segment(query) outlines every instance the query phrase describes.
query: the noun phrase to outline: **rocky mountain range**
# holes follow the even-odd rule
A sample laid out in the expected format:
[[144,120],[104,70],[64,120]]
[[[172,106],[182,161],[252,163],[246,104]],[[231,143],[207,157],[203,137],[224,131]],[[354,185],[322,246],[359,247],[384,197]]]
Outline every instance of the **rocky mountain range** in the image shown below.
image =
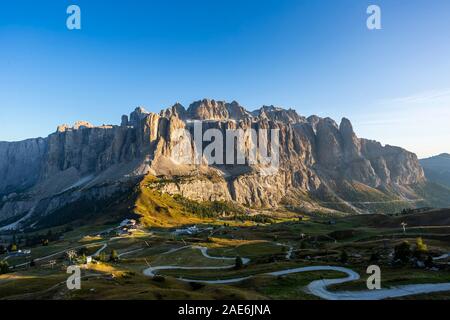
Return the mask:
[[[81,201],[104,201],[133,191],[144,176],[149,175],[165,179],[166,183],[159,185],[161,192],[171,195],[177,194],[195,201],[227,201],[249,208],[284,209],[300,211],[321,212],[363,213],[392,211],[402,207],[426,205],[450,206],[450,197],[428,197],[428,182],[415,154],[400,148],[357,137],[349,120],[344,118],[338,125],[333,119],[314,116],[306,118],[294,111],[270,106],[251,112],[236,102],[225,102],[205,99],[192,103],[187,109],[177,104],[156,114],[137,107],[129,116],[124,115],[120,125],[94,126],[87,122],[77,122],[74,126],[63,125],[47,137],[15,142],[0,142],[0,227],[9,228],[35,225],[40,219],[54,215],[61,209],[76,205]],[[194,120],[201,120],[203,128],[213,128],[222,131],[239,128],[245,129],[254,128],[278,129],[280,133],[280,167],[274,175],[263,175],[260,166],[247,163],[240,165],[210,165],[203,163],[199,165],[180,164],[173,157],[173,150],[190,138],[179,134],[179,129],[193,130]],[[240,146],[248,153],[245,143]]]

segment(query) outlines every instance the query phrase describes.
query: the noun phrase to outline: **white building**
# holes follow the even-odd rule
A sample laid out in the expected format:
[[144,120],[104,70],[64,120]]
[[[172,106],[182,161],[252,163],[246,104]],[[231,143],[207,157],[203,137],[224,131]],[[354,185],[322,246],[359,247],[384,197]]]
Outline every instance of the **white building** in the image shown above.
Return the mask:
[[121,227],[128,226],[135,226],[136,224],[136,220],[132,219],[126,219],[122,221],[119,226]]
[[179,235],[190,235],[197,234],[199,232],[199,228],[198,230],[197,226],[193,226],[183,229],[176,229],[174,233],[174,234]]

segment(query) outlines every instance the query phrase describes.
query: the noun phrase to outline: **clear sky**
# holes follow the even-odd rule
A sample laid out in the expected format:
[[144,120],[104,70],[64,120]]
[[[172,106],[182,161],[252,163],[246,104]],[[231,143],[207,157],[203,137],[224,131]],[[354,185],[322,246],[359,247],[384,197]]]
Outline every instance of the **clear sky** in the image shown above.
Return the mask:
[[[141,105],[154,112],[178,102],[186,105],[203,97],[229,101],[236,100],[249,109],[255,109],[264,104],[295,108],[302,115],[330,116],[338,121],[344,116],[351,119],[359,136],[407,148],[422,157],[450,151],[450,1],[446,0],[216,0],[129,0],[125,1],[81,0],[0,1],[0,139],[9,141],[47,135],[55,130],[58,124],[87,120],[95,124],[119,123],[122,115]],[[369,4],[378,4],[382,11],[382,30],[368,30],[366,26],[366,10]],[[81,7],[82,30],[69,31],[66,27],[66,9],[72,3]]]

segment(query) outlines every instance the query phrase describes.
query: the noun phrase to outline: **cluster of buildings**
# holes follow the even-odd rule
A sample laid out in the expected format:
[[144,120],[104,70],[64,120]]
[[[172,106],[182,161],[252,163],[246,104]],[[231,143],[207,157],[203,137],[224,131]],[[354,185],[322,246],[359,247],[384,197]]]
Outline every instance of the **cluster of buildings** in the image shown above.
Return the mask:
[[138,230],[138,226],[136,220],[132,219],[125,219],[120,223],[118,228],[117,229],[116,233],[118,236],[129,235]]
[[172,233],[175,235],[195,235],[202,232],[207,231],[213,230],[213,228],[209,227],[210,228],[199,229],[196,225],[181,229],[177,229]]
[[176,229],[174,232],[175,235],[194,235],[199,233],[201,231],[196,227],[198,226],[192,226],[182,229]]

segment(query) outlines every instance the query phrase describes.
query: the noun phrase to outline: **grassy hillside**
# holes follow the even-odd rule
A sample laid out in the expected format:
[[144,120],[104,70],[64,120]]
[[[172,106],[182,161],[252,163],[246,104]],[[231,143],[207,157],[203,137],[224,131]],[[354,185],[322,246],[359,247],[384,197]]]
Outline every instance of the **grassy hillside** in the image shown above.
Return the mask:
[[450,154],[442,154],[437,156],[425,159],[420,160],[420,163],[424,169],[425,174],[428,180],[432,182],[437,183],[450,188]]
[[418,195],[411,201],[399,197],[397,193],[392,190],[377,188],[373,188],[355,181],[351,182],[346,180],[343,180],[326,187],[321,188],[320,192],[316,192],[315,196],[315,200],[323,206],[347,213],[375,213],[386,214],[398,212],[406,208],[411,208],[427,206],[431,206],[430,204],[420,200],[422,196]]
[[154,182],[156,178],[147,175],[140,184],[138,194],[135,205],[134,211],[140,215],[140,219],[143,224],[148,226],[169,227],[180,224],[197,223],[201,221],[199,218],[192,215],[188,215],[183,208],[182,205],[175,201],[171,196],[161,193],[155,189],[149,187],[149,184]]
[[428,180],[442,185],[446,187],[450,188],[450,169],[449,171],[445,171],[443,172],[429,168],[424,167],[424,171],[426,176]]
[[79,226],[87,224],[97,225],[114,223],[125,218],[137,218],[130,209],[132,208],[136,198],[132,187],[128,190],[116,193],[110,197],[103,199],[95,199],[83,197],[74,202],[68,204],[47,215],[38,214],[28,221],[30,225],[34,224],[34,228],[41,229],[50,228],[63,225],[70,224],[74,226]]
[[425,200],[423,206],[429,206],[433,207],[442,208],[450,207],[450,188],[445,187],[439,184],[431,182],[427,182],[425,183],[419,184],[413,187],[414,191]]
[[[148,174],[140,181],[132,185],[127,189],[108,198],[98,200],[89,198],[82,198],[47,215],[35,215],[29,223],[35,223],[35,227],[39,229],[51,228],[64,225],[80,226],[86,224],[94,225],[115,223],[125,218],[138,218],[143,225],[151,227],[173,227],[189,224],[234,222],[239,223],[250,221],[260,223],[269,223],[277,219],[276,215],[267,210],[252,210],[231,202],[219,201],[211,201],[199,202],[188,199],[180,195],[171,195],[160,192],[159,186],[163,180]],[[404,208],[425,207],[450,207],[450,190],[440,185],[429,182],[410,187],[420,200],[407,201],[394,196],[387,190],[374,189],[361,184],[343,181],[334,186],[338,192],[332,192],[327,188],[313,200],[325,207],[332,208],[341,212],[354,213],[376,213],[387,214],[399,212]]]
[[400,223],[405,222],[409,227],[428,226],[433,226],[438,227],[450,225],[450,209],[435,209],[422,212],[414,212],[410,214],[400,214],[395,216],[381,215],[382,214],[364,215],[352,216],[344,218],[344,221],[357,225],[362,225],[377,228],[400,228]]
[[243,209],[235,204],[221,201],[201,202],[193,201],[178,195],[172,196],[161,192],[153,186],[157,185],[158,178],[148,175],[140,183],[135,205],[134,212],[138,214],[142,223],[147,226],[162,227],[170,227],[188,224],[192,224],[210,222],[219,218],[227,217],[238,218],[242,217],[245,213]]

